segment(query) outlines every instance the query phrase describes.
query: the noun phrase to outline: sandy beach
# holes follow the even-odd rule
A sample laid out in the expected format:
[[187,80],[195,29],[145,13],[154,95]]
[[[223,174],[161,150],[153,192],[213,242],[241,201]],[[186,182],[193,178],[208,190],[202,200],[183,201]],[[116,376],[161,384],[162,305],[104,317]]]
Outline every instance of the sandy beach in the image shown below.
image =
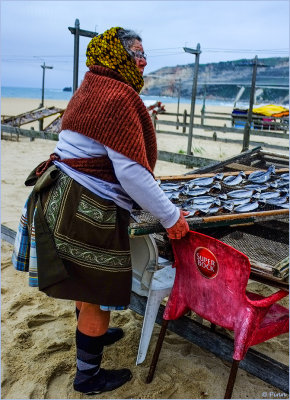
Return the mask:
[[[28,287],[28,275],[14,270],[11,261],[12,246],[2,240],[2,283],[1,287],[2,301],[1,319],[2,327],[2,399],[73,399],[92,398],[74,391],[72,385],[75,372],[75,348],[74,339],[76,324],[73,302],[53,299],[35,289]],[[105,349],[103,368],[130,368],[133,374],[131,382],[114,391],[98,395],[99,399],[219,399],[223,397],[231,364],[192,344],[173,333],[167,332],[154,380],[149,386],[145,382],[160,327],[156,324],[146,360],[140,366],[135,365],[143,317],[129,310],[121,312],[113,312],[111,316],[111,326],[121,326],[125,332],[125,337],[113,346]],[[1,140],[1,223],[10,228],[16,230],[24,203],[31,189],[24,186],[24,181],[31,170],[53,152],[56,142],[38,139],[32,142],[27,138],[21,137],[19,141],[11,140]],[[235,399],[289,398],[278,389],[239,369],[233,395]],[[241,145],[198,140],[193,144],[196,149],[203,149],[201,154],[197,152],[197,156],[220,160],[239,154],[241,150]],[[289,366],[289,335],[283,335],[253,348]],[[39,99],[2,99],[1,110],[2,115],[15,115],[38,107]],[[187,138],[162,134],[158,134],[158,149],[174,152],[186,150]],[[188,172],[187,167],[158,160],[155,175],[176,175]],[[273,294],[276,290],[250,280],[249,290],[266,295]],[[46,100],[44,105],[51,106],[66,107],[67,101]],[[176,104],[166,104],[166,111],[176,112]],[[281,301],[284,306],[288,306],[288,298]],[[213,109],[225,112],[225,108],[213,107]],[[190,105],[181,105],[180,112],[187,106],[188,112]],[[38,123],[33,123],[36,130]],[[201,110],[197,106],[196,113]]]

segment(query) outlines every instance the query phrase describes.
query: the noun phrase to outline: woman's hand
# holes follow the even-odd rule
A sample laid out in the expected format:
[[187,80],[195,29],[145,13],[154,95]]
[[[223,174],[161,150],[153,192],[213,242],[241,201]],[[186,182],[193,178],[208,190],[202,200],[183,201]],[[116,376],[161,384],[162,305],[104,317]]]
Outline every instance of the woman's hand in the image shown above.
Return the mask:
[[172,239],[180,239],[184,236],[186,235],[189,230],[189,227],[187,222],[184,216],[189,214],[189,212],[187,211],[180,210],[180,216],[177,222],[171,227],[166,229],[169,238]]

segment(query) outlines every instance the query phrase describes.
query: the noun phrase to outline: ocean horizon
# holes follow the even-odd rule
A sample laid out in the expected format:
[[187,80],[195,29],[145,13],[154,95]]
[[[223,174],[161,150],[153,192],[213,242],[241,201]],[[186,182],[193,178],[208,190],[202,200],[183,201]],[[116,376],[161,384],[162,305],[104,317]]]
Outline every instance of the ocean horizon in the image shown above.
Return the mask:
[[[20,98],[37,99],[41,100],[42,92],[41,88],[12,87],[9,86],[1,86],[1,98]],[[63,89],[56,89],[46,88],[44,94],[44,98],[48,100],[71,100],[72,92],[63,91]],[[147,102],[160,101],[163,103],[178,103],[178,97],[160,96],[149,96],[141,94],[142,100]],[[222,100],[206,99],[206,104],[210,105],[225,106],[233,106],[234,101],[228,100]],[[180,98],[180,103],[191,104],[191,98]],[[197,97],[196,104],[203,104],[203,99]],[[239,102],[239,106],[247,107],[249,103],[243,102]]]

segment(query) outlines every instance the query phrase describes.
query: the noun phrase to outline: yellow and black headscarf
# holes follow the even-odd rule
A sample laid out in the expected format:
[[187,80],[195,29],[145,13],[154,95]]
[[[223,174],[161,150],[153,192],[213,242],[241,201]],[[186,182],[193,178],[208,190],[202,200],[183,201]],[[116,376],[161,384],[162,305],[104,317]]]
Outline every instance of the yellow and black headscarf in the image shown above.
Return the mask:
[[123,28],[118,27],[114,27],[93,38],[88,45],[86,53],[87,58],[86,63],[87,66],[98,65],[109,68],[119,73],[126,81],[129,84],[139,93],[144,85],[143,77],[138,69],[134,60],[125,49],[117,35],[118,30]]

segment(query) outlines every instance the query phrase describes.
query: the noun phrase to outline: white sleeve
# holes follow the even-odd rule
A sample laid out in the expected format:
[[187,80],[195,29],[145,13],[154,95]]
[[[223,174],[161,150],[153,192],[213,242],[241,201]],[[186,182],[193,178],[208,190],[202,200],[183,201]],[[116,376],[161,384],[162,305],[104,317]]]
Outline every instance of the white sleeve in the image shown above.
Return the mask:
[[122,187],[133,200],[143,209],[149,212],[158,219],[165,228],[170,228],[176,223],[180,215],[180,211],[166,196],[148,170],[136,162],[113,150],[106,146],[105,147],[112,162],[116,176]]

